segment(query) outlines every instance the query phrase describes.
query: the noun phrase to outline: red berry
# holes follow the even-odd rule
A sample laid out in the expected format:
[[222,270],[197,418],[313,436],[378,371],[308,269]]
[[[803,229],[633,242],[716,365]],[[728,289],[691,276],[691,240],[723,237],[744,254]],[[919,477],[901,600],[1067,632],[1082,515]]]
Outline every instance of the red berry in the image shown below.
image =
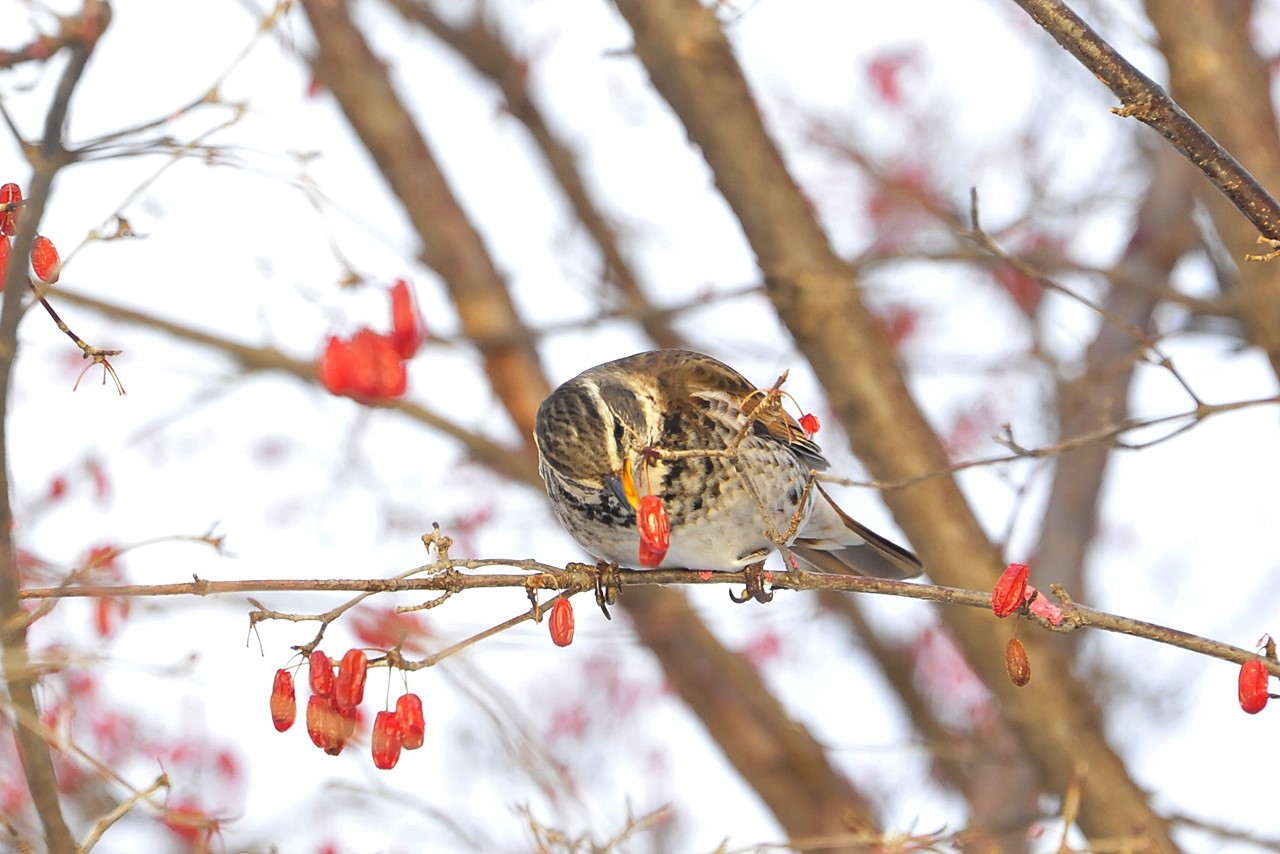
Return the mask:
[[0,291],[3,291],[5,277],[4,272],[7,266],[8,258],[10,253],[11,243],[10,238],[6,236],[0,236]]
[[999,578],[993,590],[992,597],[992,609],[996,616],[1002,618],[1012,614],[1021,607],[1026,589],[1029,570],[1027,565],[1014,563],[1009,565]]
[[336,336],[329,336],[324,352],[317,364],[317,376],[323,386],[331,393],[337,395],[345,394],[353,389],[352,347],[349,343]]
[[669,548],[670,542],[670,523],[662,501],[658,496],[646,495],[641,498],[637,510],[637,524],[640,536],[639,562],[642,567],[656,567],[660,565]]
[[61,263],[59,254],[52,241],[48,238],[41,235],[35,237],[31,247],[30,255],[32,267],[38,279],[47,284],[52,284],[58,281]]
[[397,764],[403,746],[404,736],[399,716],[394,712],[384,710],[377,713],[372,730],[371,748],[375,767],[384,770],[389,770]]
[[1259,659],[1253,659],[1243,664],[1239,675],[1238,698],[1241,707],[1247,714],[1255,714],[1259,712],[1266,706],[1269,699],[1268,688],[1269,674],[1263,661]]
[[[0,233],[10,236],[14,235],[16,231],[18,210],[16,206],[11,209],[0,210]],[[22,193],[18,185],[14,183],[6,183],[0,187],[0,208],[22,201]]]
[[391,337],[378,335],[374,344],[374,363],[376,375],[376,382],[374,390],[370,396],[380,398],[395,398],[405,393],[407,386],[407,369]]
[[352,709],[362,702],[367,672],[367,657],[361,649],[351,649],[344,656],[340,664],[332,695],[338,709]]
[[801,428],[807,436],[815,435],[820,429],[820,424],[818,418],[813,413],[808,413],[801,416],[799,423]]
[[575,621],[572,605],[568,598],[561,597],[554,602],[548,622],[550,634],[553,641],[557,646],[564,647],[572,643],[575,631]]
[[324,697],[330,697],[332,693],[334,684],[334,676],[331,662],[326,654],[317,649],[310,654],[309,661],[309,686],[312,694]]
[[396,713],[399,719],[403,736],[403,745],[406,750],[413,750],[421,747],[425,739],[425,726],[422,703],[421,699],[414,693],[406,693],[397,700]]
[[412,292],[404,279],[399,279],[391,289],[392,331],[389,338],[398,356],[402,359],[408,359],[414,356],[425,338],[424,327],[414,301]]
[[338,755],[345,746],[347,736],[344,722],[336,706],[331,698],[312,695],[308,702],[306,719],[308,734],[315,745],[331,755]]
[[292,726],[296,718],[296,703],[293,678],[291,672],[285,669],[278,669],[275,675],[270,701],[270,708],[273,723],[277,731],[284,732]]

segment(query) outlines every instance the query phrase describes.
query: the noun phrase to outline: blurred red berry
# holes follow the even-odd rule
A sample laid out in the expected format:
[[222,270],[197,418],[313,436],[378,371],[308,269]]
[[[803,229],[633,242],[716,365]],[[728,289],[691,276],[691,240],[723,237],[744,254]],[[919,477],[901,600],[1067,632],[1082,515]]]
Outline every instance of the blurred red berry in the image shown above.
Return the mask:
[[1269,674],[1263,661],[1259,659],[1253,659],[1244,663],[1239,673],[1238,696],[1239,704],[1244,711],[1249,714],[1255,714],[1261,711],[1267,704],[1269,699],[1268,689]]
[[293,678],[291,672],[285,669],[278,669],[275,675],[273,687],[270,699],[270,706],[272,721],[277,731],[284,732],[292,726],[296,718],[296,702]]
[[403,733],[399,716],[394,712],[384,710],[377,713],[372,730],[371,748],[375,767],[384,770],[389,770],[397,764],[403,745]]
[[416,694],[406,693],[398,699],[396,707],[396,714],[399,719],[402,732],[404,749],[413,750],[421,747],[425,739],[425,725],[422,702]]
[[53,284],[59,280],[61,263],[59,253],[51,240],[45,236],[39,235],[34,238],[31,248],[30,257],[33,270],[40,281],[47,284]]
[[333,698],[339,709],[350,709],[359,705],[363,698],[367,671],[367,657],[361,649],[352,649],[347,651],[340,663],[337,678],[334,685]]
[[[18,207],[10,209],[0,209],[0,233],[12,237],[16,232],[18,213]],[[0,208],[22,201],[22,193],[18,185],[14,183],[5,183],[0,188]]]
[[8,258],[10,253],[11,243],[10,238],[6,236],[0,236],[0,291],[3,291],[4,283],[4,272],[7,266]]
[[548,622],[550,634],[553,641],[557,646],[564,647],[572,643],[575,631],[575,619],[572,605],[568,598],[563,597],[556,600],[553,604]]
[[309,686],[312,694],[324,697],[330,697],[332,693],[334,684],[334,675],[332,665],[327,655],[318,649],[310,654],[308,664]]
[[389,338],[397,355],[403,360],[410,359],[415,355],[425,338],[424,325],[415,303],[411,289],[405,279],[399,279],[391,289],[392,331]]
[[1012,614],[1021,607],[1026,589],[1029,570],[1027,565],[1014,563],[1009,565],[997,581],[992,594],[992,609],[996,616],[1002,618]]
[[801,416],[799,423],[801,428],[807,436],[811,436],[820,431],[820,423],[818,418],[813,413],[808,413]]
[[329,336],[324,352],[317,364],[317,376],[323,386],[331,393],[337,395],[345,394],[353,389],[352,349],[350,344],[335,336]]
[[640,536],[639,562],[642,567],[656,567],[660,565],[669,548],[670,542],[670,523],[662,501],[658,496],[646,495],[640,499],[637,511],[637,524]]

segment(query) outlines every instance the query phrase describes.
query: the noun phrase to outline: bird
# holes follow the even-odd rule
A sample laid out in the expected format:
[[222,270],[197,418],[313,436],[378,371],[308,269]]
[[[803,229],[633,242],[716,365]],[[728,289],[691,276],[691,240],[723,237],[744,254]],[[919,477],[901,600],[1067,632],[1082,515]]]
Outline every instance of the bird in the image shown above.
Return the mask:
[[[592,367],[557,387],[538,407],[534,433],[540,469],[555,517],[586,551],[601,561],[626,567],[761,572],[766,559],[776,551],[793,556],[812,570],[902,579],[920,574],[923,565],[911,551],[868,529],[837,506],[813,475],[830,467],[820,448],[783,406],[782,377],[770,388],[758,388],[737,371],[711,356],[678,348],[643,352]],[[659,504],[669,531],[661,544],[667,550],[643,554],[642,515]]]

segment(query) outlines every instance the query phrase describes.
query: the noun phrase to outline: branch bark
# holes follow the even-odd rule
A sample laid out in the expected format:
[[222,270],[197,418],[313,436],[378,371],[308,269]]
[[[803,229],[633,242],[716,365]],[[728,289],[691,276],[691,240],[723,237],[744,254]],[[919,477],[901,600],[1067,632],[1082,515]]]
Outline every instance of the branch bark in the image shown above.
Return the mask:
[[0,302],[0,656],[8,694],[17,713],[11,721],[28,789],[44,832],[45,845],[52,854],[71,854],[77,847],[62,811],[50,748],[43,735],[21,721],[41,720],[34,692],[36,677],[31,667],[27,642],[27,616],[20,604],[21,581],[12,533],[14,525],[10,495],[10,443],[8,421],[13,368],[18,348],[17,329],[24,312],[23,297],[28,291],[27,258],[57,172],[70,161],[62,135],[71,98],[97,41],[110,22],[110,7],[95,0],[87,0],[77,16],[62,22],[65,30],[79,35],[65,43],[70,57],[47,113],[42,142],[28,150],[32,160],[33,174],[3,277],[7,286]]
[[[908,392],[884,329],[861,302],[855,274],[832,250],[805,197],[793,181],[763,125],[747,85],[713,12],[692,0],[616,0],[635,35],[635,50],[654,84],[680,118],[694,144],[699,146],[754,250],[780,315],[822,382],[854,448],[877,479],[893,481],[946,467],[946,454]],[[985,616],[962,609],[945,609],[944,617],[973,666],[1000,701],[1027,754],[1035,760],[1048,788],[1065,792],[1081,762],[1087,766],[1079,823],[1093,837],[1124,837],[1139,827],[1157,850],[1176,851],[1166,821],[1156,813],[1103,736],[1090,692],[1072,676],[1063,659],[1045,643],[1031,643],[1041,678],[1021,690],[1008,683],[1003,666],[1004,635]],[[885,496],[886,500],[934,577],[946,584],[983,589],[992,585],[1002,563],[952,477],[937,477]]]
[[331,91],[403,206],[423,244],[423,261],[439,273],[458,311],[464,331],[482,343],[501,338],[509,343],[478,344],[493,389],[514,421],[527,453],[532,453],[533,414],[549,390],[536,348],[527,339],[511,334],[523,327],[504,280],[494,264],[480,235],[456,198],[436,156],[396,94],[385,65],[373,53],[349,16],[348,3],[325,0],[302,0],[317,41],[318,51],[313,64],[317,76]]

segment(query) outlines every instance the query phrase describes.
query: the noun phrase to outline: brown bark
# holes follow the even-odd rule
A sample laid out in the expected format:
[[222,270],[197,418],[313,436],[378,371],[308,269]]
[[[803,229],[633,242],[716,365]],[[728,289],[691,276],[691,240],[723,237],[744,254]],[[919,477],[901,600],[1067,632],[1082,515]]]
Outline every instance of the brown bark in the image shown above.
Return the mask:
[[[875,477],[889,482],[948,468],[945,452],[908,393],[884,329],[861,302],[854,273],[834,252],[765,130],[741,72],[712,11],[691,0],[618,0],[618,7],[633,29],[636,53],[706,159],[755,252],[780,315],[821,380],[853,446]],[[1037,675],[1025,689],[1010,685],[1003,668],[1003,647],[1008,635],[989,614],[944,608],[944,618],[978,673],[999,699],[1027,754],[1035,760],[1049,789],[1065,792],[1078,768],[1086,768],[1079,824],[1092,837],[1121,837],[1141,832],[1157,850],[1176,851],[1166,820],[1156,814],[1102,734],[1090,692],[1071,675],[1063,658],[1033,635],[1027,643]],[[992,585],[1002,563],[951,476],[937,476],[885,497],[936,581],[979,589]]]
[[666,315],[654,311],[619,244],[614,230],[597,204],[580,171],[576,155],[570,147],[554,133],[526,85],[527,65],[516,56],[497,30],[488,25],[482,15],[477,15],[466,26],[454,27],[445,22],[425,3],[408,0],[390,0],[391,5],[405,18],[426,28],[463,58],[502,92],[508,112],[525,126],[557,185],[600,252],[606,275],[621,302],[621,315],[635,318],[653,342],[663,348],[686,347],[684,340],[670,324]]
[[439,273],[456,308],[465,334],[478,342],[493,389],[513,419],[528,453],[532,453],[533,413],[549,391],[534,344],[525,336],[515,334],[523,329],[504,280],[494,265],[482,238],[457,200],[435,156],[393,88],[385,65],[376,58],[350,19],[346,2],[304,0],[304,6],[319,45],[314,65],[316,75],[335,95],[352,125],[402,204],[423,243],[423,261]]

